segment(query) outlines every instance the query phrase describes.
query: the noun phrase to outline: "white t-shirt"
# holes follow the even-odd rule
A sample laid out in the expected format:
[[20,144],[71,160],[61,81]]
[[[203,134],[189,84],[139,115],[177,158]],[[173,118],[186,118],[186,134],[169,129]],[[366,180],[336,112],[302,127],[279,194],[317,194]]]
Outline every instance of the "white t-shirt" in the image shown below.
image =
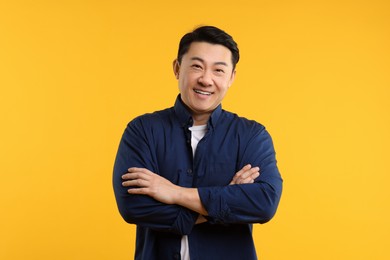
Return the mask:
[[[195,156],[195,152],[198,144],[201,139],[203,138],[207,131],[207,125],[196,125],[198,126],[193,126],[188,129],[192,132],[191,139],[191,143],[193,154],[193,156]],[[189,251],[188,237],[189,236],[185,235],[182,237],[181,244],[181,252],[180,250],[181,258],[183,260],[190,260]]]

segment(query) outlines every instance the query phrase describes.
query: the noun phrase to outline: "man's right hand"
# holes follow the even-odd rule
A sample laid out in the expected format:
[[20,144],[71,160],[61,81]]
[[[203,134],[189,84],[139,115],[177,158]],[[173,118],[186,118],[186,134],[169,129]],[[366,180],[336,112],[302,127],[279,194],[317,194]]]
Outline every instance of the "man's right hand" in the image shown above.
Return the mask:
[[239,184],[244,184],[253,183],[256,178],[260,175],[260,168],[258,167],[253,167],[249,164],[246,164],[241,170],[237,172],[230,183],[230,185]]

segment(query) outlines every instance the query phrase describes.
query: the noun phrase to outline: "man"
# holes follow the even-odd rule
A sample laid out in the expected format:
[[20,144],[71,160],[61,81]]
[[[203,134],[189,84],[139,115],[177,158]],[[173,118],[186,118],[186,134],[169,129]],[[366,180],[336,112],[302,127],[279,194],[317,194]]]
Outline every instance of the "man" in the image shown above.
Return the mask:
[[119,148],[114,169],[113,184],[119,211],[126,222],[137,224],[137,231],[135,259],[202,259],[246,259],[257,259],[252,236],[252,223],[264,223],[270,220],[276,212],[282,190],[282,180],[276,165],[275,154],[271,138],[264,126],[221,109],[221,103],[228,89],[234,81],[239,54],[238,48],[231,36],[216,27],[204,26],[184,35],[179,44],[178,58],[173,62],[173,69],[178,82],[180,93],[176,100],[174,107],[141,116],[129,123],[123,135]]

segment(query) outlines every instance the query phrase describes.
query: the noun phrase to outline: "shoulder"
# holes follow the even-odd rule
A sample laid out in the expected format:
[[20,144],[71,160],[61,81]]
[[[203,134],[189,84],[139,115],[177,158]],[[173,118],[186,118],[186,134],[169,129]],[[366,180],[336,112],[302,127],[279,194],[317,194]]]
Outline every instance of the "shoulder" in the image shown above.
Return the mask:
[[142,115],[138,116],[131,120],[128,124],[128,126],[139,127],[148,127],[157,126],[162,124],[165,122],[169,121],[171,117],[173,112],[173,108],[168,108],[161,110],[150,113],[146,113]]
[[270,134],[264,125],[254,120],[249,119],[230,112],[226,112],[224,116],[225,120],[230,121],[231,126],[226,129],[230,132],[234,139],[238,141],[243,151],[248,152],[254,155],[259,154],[270,154],[274,153],[273,143],[272,138]]
[[130,121],[127,125],[125,129],[124,135],[127,136],[138,137],[145,136],[151,136],[155,133],[163,131],[173,125],[172,123],[172,118],[173,108],[167,108],[167,109],[156,111],[151,113],[147,113],[136,117]]
[[260,132],[265,131],[265,126],[262,124],[254,120],[246,118],[247,117],[239,116],[238,114],[224,110],[223,109],[221,116],[221,120],[220,122],[224,125],[230,125],[230,126],[235,128],[239,133],[246,133],[255,132],[259,133]]

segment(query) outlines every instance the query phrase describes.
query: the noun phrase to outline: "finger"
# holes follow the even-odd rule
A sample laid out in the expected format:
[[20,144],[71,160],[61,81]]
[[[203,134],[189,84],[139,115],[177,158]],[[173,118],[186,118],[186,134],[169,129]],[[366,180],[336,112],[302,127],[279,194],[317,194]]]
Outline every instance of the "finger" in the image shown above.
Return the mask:
[[122,179],[127,180],[136,179],[140,179],[149,180],[150,178],[150,176],[149,175],[144,173],[145,172],[140,172],[136,171],[138,172],[125,173],[127,174],[122,175]]
[[241,179],[239,183],[237,184],[249,184],[254,182],[254,180],[250,178],[246,178],[248,179]]
[[245,184],[254,183],[254,179],[250,177],[249,177],[245,179],[240,179],[238,183],[239,184]]
[[122,185],[125,187],[134,187],[132,186],[141,187],[148,187],[149,182],[145,180],[139,179],[132,179],[134,180],[130,180],[122,182]]
[[252,175],[244,179],[242,179],[238,180],[239,184],[241,184],[254,183],[255,179],[259,176],[259,173],[257,172]]
[[248,164],[246,165],[240,170],[235,174],[230,184],[234,184],[235,182],[236,181],[237,181],[244,172],[248,171],[251,167],[251,166],[252,165]]
[[145,174],[148,175],[152,174],[152,172],[145,168],[131,167],[132,168],[128,168],[128,171],[129,173],[140,172]]
[[240,171],[244,172],[250,169],[251,169],[252,166],[250,165],[252,164],[248,164],[244,166]]
[[134,188],[132,189],[128,189],[127,193],[128,192],[130,194],[143,194],[143,195],[148,193],[148,192],[147,188]]
[[242,179],[246,179],[247,178],[253,174],[257,172],[259,172],[259,167],[254,167],[246,171],[240,176]]
[[249,178],[245,180],[244,184],[249,184],[254,183],[254,179],[250,178]]
[[254,180],[258,177],[260,176],[260,172],[259,171],[254,173],[249,177]]
[[258,177],[260,176],[260,172],[258,171],[256,171],[251,174],[251,175],[246,178],[245,178],[242,176],[238,179],[236,181],[237,184],[254,183],[254,180]]
[[235,176],[240,176],[245,172],[251,169],[251,165],[250,164],[246,164],[248,165],[245,165],[242,169],[237,172]]
[[130,168],[128,168],[128,172],[133,172],[140,171],[144,168],[132,167]]
[[133,175],[129,173],[125,173],[127,174],[124,174],[120,177],[124,180],[127,180],[135,178],[131,176],[133,176]]

